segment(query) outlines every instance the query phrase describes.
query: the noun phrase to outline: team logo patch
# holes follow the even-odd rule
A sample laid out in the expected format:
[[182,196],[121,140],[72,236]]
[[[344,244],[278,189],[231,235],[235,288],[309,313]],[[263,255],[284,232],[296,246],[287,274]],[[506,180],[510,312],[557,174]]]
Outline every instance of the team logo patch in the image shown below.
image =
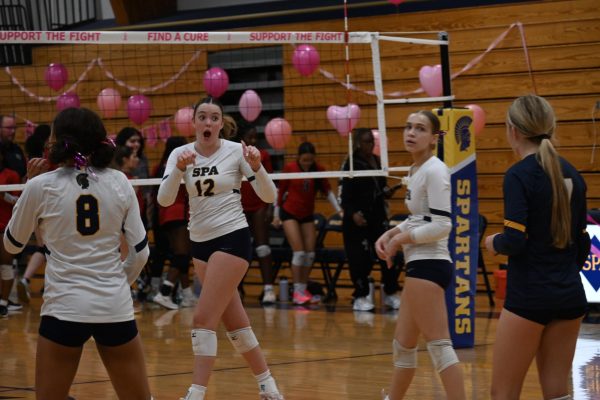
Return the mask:
[[588,257],[588,261],[585,263],[590,263],[592,267],[588,268],[584,267],[581,271],[592,287],[596,292],[600,287],[600,271],[598,271],[594,264],[595,262],[594,258],[597,258],[600,251],[600,241],[594,236],[591,241],[591,253],[593,254]]
[[463,116],[456,121],[455,128],[455,138],[456,142],[459,146],[459,151],[466,151],[470,147],[471,137],[469,130],[469,128],[472,123],[472,118],[467,116]]

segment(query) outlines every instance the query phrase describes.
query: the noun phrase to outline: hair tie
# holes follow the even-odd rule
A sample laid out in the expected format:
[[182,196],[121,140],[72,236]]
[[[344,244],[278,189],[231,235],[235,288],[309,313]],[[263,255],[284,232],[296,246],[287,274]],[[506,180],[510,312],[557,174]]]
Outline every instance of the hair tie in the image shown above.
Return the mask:
[[78,152],[73,156],[75,163],[75,168],[79,169],[82,167],[87,167],[87,158],[80,153]]
[[541,140],[546,139],[550,140],[551,139],[550,135],[546,134],[535,135],[536,138],[540,138]]

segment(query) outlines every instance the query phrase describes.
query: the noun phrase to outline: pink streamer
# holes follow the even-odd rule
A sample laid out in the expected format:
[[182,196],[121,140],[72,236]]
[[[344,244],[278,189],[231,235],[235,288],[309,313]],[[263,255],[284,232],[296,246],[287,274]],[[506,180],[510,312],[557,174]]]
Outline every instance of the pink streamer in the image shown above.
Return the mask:
[[[188,70],[190,65],[201,55],[202,50],[197,50],[192,56],[176,73],[167,80],[161,83],[151,87],[139,87],[130,85],[114,76],[112,72],[105,67],[102,58],[96,58],[91,60],[86,68],[76,81],[64,92],[75,92],[78,86],[82,81],[86,80],[89,73],[96,64],[101,68],[107,77],[112,80],[120,86],[124,87],[133,92],[145,93],[152,92],[165,88],[175,82]],[[11,79],[12,83],[19,87],[20,91],[32,98],[40,102],[47,102],[56,101],[60,95],[54,96],[39,96],[28,89],[13,74],[11,69],[8,65],[4,70]]]
[[[503,41],[508,34],[514,27],[518,27],[520,33],[522,45],[524,52],[529,75],[533,85],[534,93],[537,93],[537,90],[532,70],[523,26],[521,22],[517,22],[510,25],[508,29],[503,32],[495,39],[492,42],[483,53],[477,56],[470,61],[460,70],[451,75],[451,79],[455,79],[462,74],[476,66],[486,55],[497,47],[501,41]],[[348,84],[344,81],[336,77],[330,72],[319,68],[319,72],[326,78],[339,83],[347,89],[350,90],[359,91],[369,95],[375,96],[376,92],[372,90],[368,90],[362,89],[353,84]],[[425,92],[423,88],[419,88],[411,91],[397,91],[383,94],[387,97],[405,97]]]

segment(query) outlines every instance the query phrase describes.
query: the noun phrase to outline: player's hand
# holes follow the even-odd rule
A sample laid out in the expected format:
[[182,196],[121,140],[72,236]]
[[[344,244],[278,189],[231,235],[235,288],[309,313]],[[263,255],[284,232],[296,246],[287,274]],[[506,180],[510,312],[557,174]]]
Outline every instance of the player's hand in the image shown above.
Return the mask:
[[193,165],[195,161],[196,155],[194,152],[188,150],[184,150],[181,154],[178,155],[177,160],[176,166],[179,170],[183,172],[185,171],[187,166],[189,165]]
[[487,251],[493,255],[497,255],[498,254],[494,247],[494,244],[493,244],[495,236],[499,234],[498,233],[487,236],[485,239],[485,244]]
[[385,249],[390,240],[390,236],[387,231],[386,233],[382,234],[376,242],[375,245],[375,250],[377,254],[378,257],[383,260],[386,256],[385,251]]
[[379,257],[385,260],[388,268],[392,268],[394,265],[393,261],[399,249],[400,245],[396,239],[395,238],[397,235],[396,236],[391,238],[385,246],[384,249],[385,249],[384,253],[384,257]]
[[47,172],[49,167],[49,164],[47,160],[43,158],[33,158],[28,161],[27,167],[27,179],[31,179],[36,176],[41,174]]
[[247,146],[243,140],[241,142],[242,145],[243,155],[246,161],[250,166],[254,172],[259,171],[261,164],[261,158],[260,151],[256,147],[252,146]]
[[352,215],[354,223],[358,226],[360,227],[364,227],[368,225],[368,223],[363,214],[361,211],[357,211]]
[[281,227],[282,223],[281,219],[279,217],[275,216],[272,221],[271,224],[274,228],[279,229]]

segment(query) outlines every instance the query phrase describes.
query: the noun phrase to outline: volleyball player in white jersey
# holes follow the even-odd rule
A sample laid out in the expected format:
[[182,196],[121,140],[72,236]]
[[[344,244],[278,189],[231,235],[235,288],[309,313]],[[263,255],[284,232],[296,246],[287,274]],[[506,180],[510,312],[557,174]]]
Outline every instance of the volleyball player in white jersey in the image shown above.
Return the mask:
[[267,203],[275,201],[276,187],[261,164],[260,151],[254,147],[224,139],[234,134],[235,126],[233,120],[224,114],[221,104],[210,96],[199,102],[194,108],[195,141],[175,149],[168,159],[163,179],[158,191],[158,203],[167,207],[175,200],[180,183],[183,178],[189,195],[190,213],[189,230],[192,243],[192,256],[196,272],[202,284],[202,290],[195,309],[191,336],[194,359],[193,381],[184,400],[203,400],[217,353],[217,341],[216,330],[221,319],[227,330],[227,335],[234,347],[246,360],[257,380],[261,399],[276,400],[283,399],[270,372],[236,288],[245,274],[252,256],[251,237],[247,222],[242,209],[240,191],[242,176],[246,176],[260,198]]
[[414,376],[417,365],[417,345],[420,334],[424,336],[430,356],[443,384],[448,399],[466,399],[462,370],[450,339],[445,301],[445,289],[450,284],[454,268],[448,250],[448,236],[451,229],[450,198],[450,176],[448,168],[433,153],[440,131],[440,121],[431,111],[419,111],[409,115],[404,132],[404,144],[414,161],[409,173],[405,202],[411,214],[403,223],[383,234],[375,244],[379,258],[388,260],[388,265],[393,265],[392,260],[396,253],[402,248],[406,262],[406,278],[393,343],[393,362],[395,367],[389,395],[386,399],[395,400],[403,398]]
[[[141,340],[135,323],[130,285],[136,279],[149,254],[146,235],[140,216],[138,204],[133,188],[123,173],[107,167],[112,159],[114,144],[107,139],[106,131],[99,117],[90,110],[69,108],[59,113],[54,120],[49,161],[61,165],[58,169],[39,175],[28,181],[15,207],[3,239],[4,247],[13,254],[21,252],[34,230],[38,229],[44,239],[47,264],[36,360],[36,398],[46,400],[65,400],[78,367],[84,344],[92,335],[119,399],[151,400]],[[129,245],[129,253],[126,260],[122,262],[119,255],[120,239],[123,234]],[[29,164],[29,177],[33,176],[45,162],[40,159],[32,159]]]

